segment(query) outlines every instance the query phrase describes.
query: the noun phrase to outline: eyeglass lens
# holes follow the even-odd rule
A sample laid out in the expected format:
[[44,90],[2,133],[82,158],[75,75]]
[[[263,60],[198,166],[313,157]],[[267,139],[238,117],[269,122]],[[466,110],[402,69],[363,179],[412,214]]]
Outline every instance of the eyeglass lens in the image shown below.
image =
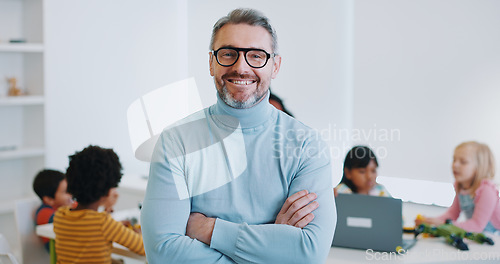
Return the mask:
[[[248,64],[252,67],[263,67],[266,63],[268,58],[266,52],[259,50],[249,50],[245,52],[245,58]],[[239,56],[239,52],[237,50],[231,49],[222,48],[217,51],[217,59],[219,63],[223,66],[230,66],[234,64],[237,60]]]

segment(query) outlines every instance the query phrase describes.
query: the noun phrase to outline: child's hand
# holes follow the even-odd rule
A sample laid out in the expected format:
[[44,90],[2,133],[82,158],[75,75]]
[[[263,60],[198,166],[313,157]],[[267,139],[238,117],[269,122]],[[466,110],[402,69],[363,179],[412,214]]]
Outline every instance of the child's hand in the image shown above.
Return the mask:
[[132,221],[128,220],[124,220],[120,221],[123,225],[137,233],[142,234],[141,226],[138,224],[132,224]]
[[122,220],[120,221],[123,225],[127,227],[131,226],[131,221],[127,219],[128,220]]
[[142,230],[140,225],[138,224],[136,224],[132,226],[133,231],[139,234],[142,234]]
[[438,218],[436,218],[426,217],[418,214],[415,220],[415,225],[418,226],[421,224],[427,224],[435,226],[438,226],[444,224],[444,221]]
[[425,223],[425,219],[427,218],[422,215],[418,214],[415,220],[415,226],[417,227],[424,223]]

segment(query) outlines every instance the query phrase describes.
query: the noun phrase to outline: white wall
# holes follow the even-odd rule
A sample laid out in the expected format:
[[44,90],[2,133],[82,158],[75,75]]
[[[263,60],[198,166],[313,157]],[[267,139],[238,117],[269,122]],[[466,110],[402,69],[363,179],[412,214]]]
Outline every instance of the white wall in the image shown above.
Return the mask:
[[[497,167],[500,168],[500,124],[498,120],[500,91],[500,0],[430,0],[408,1],[386,0],[356,0],[354,6],[353,86],[354,94],[354,106],[353,127],[379,133],[378,138],[359,141],[371,144],[383,153],[386,148],[387,157],[380,161],[380,174],[387,176],[452,182],[451,163],[454,147],[463,141],[476,140],[487,143],[496,155]],[[385,141],[382,137],[383,130],[389,131],[395,129],[400,130],[400,138],[395,133],[392,140]]]
[[[127,173],[147,173],[147,165],[134,160],[128,137],[126,113],[128,105],[140,95],[166,84],[191,76],[195,77],[204,105],[207,106],[215,102],[216,94],[208,68],[208,47],[213,24],[222,16],[237,7],[250,7],[260,9],[270,18],[278,33],[280,52],[283,57],[281,72],[272,84],[273,90],[283,98],[297,118],[313,127],[320,128],[330,123],[348,123],[349,101],[344,98],[350,94],[342,86],[345,82],[341,66],[346,47],[341,37],[346,31],[343,24],[345,19],[341,6],[345,2],[315,1],[310,2],[296,1],[287,2],[286,13],[283,9],[283,2],[267,1],[181,1],[123,1],[118,5],[112,1],[72,1],[54,0],[47,3],[46,28],[47,122],[47,166],[63,169],[67,167],[67,156],[89,144],[97,144],[116,149]],[[315,27],[316,22],[325,25],[319,28]]]
[[46,72],[47,166],[62,169],[67,167],[69,155],[89,144],[94,144],[114,148],[120,157],[125,172],[148,172],[148,164],[138,161],[134,158],[128,136],[126,112],[130,103],[144,93],[167,84],[187,77],[187,68],[185,64],[179,63],[178,56],[186,52],[185,39],[179,39],[179,33],[186,25],[179,23],[185,15],[181,11],[183,6],[174,1],[119,1],[74,1],[54,0],[45,2]]
[[[325,139],[331,144],[334,158],[334,178],[338,180],[341,174],[343,157],[350,146],[357,143],[372,144],[380,153],[380,175],[444,181],[451,181],[450,164],[453,147],[463,140],[475,139],[488,143],[500,159],[500,138],[494,136],[500,127],[494,115],[500,112],[495,100],[500,94],[498,74],[500,62],[499,2],[494,0],[425,0],[399,1],[395,0],[289,1],[210,1],[194,0],[146,1],[123,1],[118,5],[111,1],[74,1],[46,0],[46,24],[47,166],[63,169],[67,167],[67,156],[89,144],[97,144],[116,149],[127,173],[147,173],[148,165],[134,159],[128,139],[126,109],[135,98],[158,87],[191,76],[195,77],[205,107],[215,102],[215,90],[208,69],[208,47],[211,28],[217,19],[235,7],[250,7],[260,9],[270,18],[278,33],[280,52],[283,57],[281,72],[272,84],[274,92],[280,96],[299,120],[322,131]],[[357,140],[353,137],[356,132],[372,133],[375,140]],[[384,130],[392,135],[392,141],[381,140]]]
[[[252,1],[217,0],[215,1],[191,0],[188,7],[189,25],[190,75],[195,76],[205,105],[215,102],[215,89],[208,68],[208,53],[212,27],[218,19],[234,9],[241,7],[258,9],[264,13],[270,20],[278,35],[279,52],[282,57],[282,65],[277,78],[273,80],[271,85],[273,92],[282,98],[289,109],[297,119],[314,128],[321,130],[326,130],[333,124],[340,127],[350,127],[352,103],[351,99],[352,93],[348,86],[350,68],[346,66],[349,60],[349,1],[329,1],[325,0],[305,1],[277,1],[268,1],[264,0]],[[340,181],[342,165],[339,159],[334,159],[335,180]],[[343,148],[344,142],[331,140],[332,151]]]

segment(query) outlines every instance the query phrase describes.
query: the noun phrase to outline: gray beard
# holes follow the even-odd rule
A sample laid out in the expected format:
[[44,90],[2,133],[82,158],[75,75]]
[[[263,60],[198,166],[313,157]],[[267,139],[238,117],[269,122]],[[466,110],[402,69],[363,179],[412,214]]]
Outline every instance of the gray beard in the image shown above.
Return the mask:
[[255,93],[250,96],[246,101],[239,101],[233,98],[227,89],[225,85],[222,88],[222,94],[218,89],[218,93],[220,97],[225,103],[231,107],[238,109],[245,109],[253,107],[256,103],[260,102],[262,99],[268,93],[263,93],[260,97],[259,95]]

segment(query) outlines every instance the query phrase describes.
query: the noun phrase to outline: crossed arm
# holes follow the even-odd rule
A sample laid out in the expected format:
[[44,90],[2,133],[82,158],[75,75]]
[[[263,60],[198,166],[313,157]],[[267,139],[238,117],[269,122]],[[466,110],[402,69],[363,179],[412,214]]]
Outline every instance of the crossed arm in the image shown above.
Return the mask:
[[[206,217],[199,213],[190,213],[189,199],[175,201],[168,199],[162,201],[155,198],[146,198],[144,202],[141,215],[142,229],[148,263],[315,263],[319,263],[326,257],[327,251],[322,253],[321,248],[330,247],[335,221],[332,216],[326,218],[333,227],[311,222],[316,218],[313,211],[324,205],[328,211],[335,211],[334,205],[324,202],[320,206],[316,200],[316,194],[305,191],[301,191],[294,194],[287,199],[277,216],[274,224],[250,225],[243,223],[233,223],[219,219]],[[151,182],[152,188],[160,186]]]
[[324,158],[304,162],[290,181],[287,190],[292,195],[287,198],[273,223],[252,225],[242,222],[233,222],[221,219],[210,218],[198,213],[191,213],[191,199],[179,199],[178,192],[185,192],[184,167],[181,161],[164,160],[166,148],[162,149],[161,136],[152,161],[146,195],[141,212],[142,231],[148,263],[320,263],[326,259],[331,243],[336,221],[329,158]]
[[[287,198],[276,218],[275,224],[281,224],[293,226],[298,228],[302,228],[306,226],[314,219],[314,214],[312,213],[319,205],[318,201],[314,201],[318,196],[314,193],[310,193],[305,189],[294,194]],[[211,239],[216,220],[215,218],[207,217],[200,213],[191,213],[187,224],[186,235],[194,239],[196,239],[210,246]]]

